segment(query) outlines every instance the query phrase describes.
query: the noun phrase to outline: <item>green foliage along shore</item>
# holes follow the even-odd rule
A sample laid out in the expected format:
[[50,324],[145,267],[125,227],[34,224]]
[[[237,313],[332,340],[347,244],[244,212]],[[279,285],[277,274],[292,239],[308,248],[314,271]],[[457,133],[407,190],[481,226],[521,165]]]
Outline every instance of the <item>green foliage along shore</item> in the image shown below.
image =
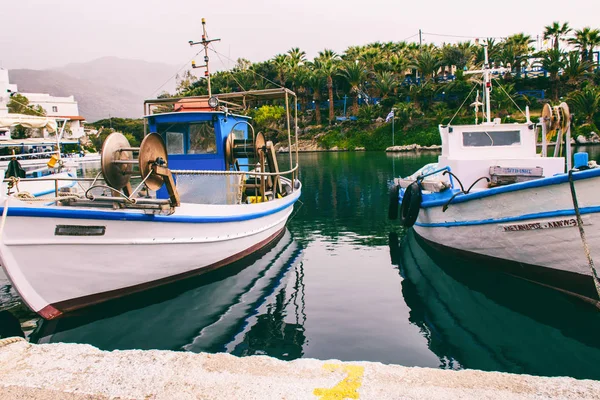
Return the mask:
[[[438,124],[446,124],[453,118],[453,123],[473,123],[475,119],[474,109],[469,105],[476,100],[477,89],[481,92],[481,84],[474,75],[465,75],[463,71],[481,68],[484,60],[483,43],[487,45],[491,65],[507,67],[509,72],[493,80],[492,103],[495,117],[500,117],[505,122],[525,120],[521,111],[529,105],[533,121],[537,119],[544,103],[566,101],[573,111],[575,134],[589,135],[600,127],[600,76],[596,48],[600,46],[600,30],[589,27],[574,29],[567,23],[555,22],[545,27],[544,37],[545,43],[542,50],[533,48],[534,38],[523,33],[516,33],[502,40],[489,38],[478,42],[467,41],[439,46],[404,42],[376,42],[361,46],[350,46],[340,55],[326,48],[310,61],[305,52],[296,47],[267,61],[254,63],[240,57],[233,69],[211,74],[212,93],[262,89],[285,86],[298,94],[300,138],[316,141],[322,147],[384,149],[391,145],[391,123],[383,122],[391,109],[395,109],[395,144],[439,145]],[[277,141],[286,137],[281,102],[265,102],[249,108],[248,113],[269,139]],[[187,71],[178,77],[177,94],[162,93],[162,97],[207,95],[207,82]],[[139,143],[142,123],[112,118],[112,128],[131,134]],[[102,120],[93,125],[108,127],[110,121]],[[337,121],[341,115],[353,120]]]

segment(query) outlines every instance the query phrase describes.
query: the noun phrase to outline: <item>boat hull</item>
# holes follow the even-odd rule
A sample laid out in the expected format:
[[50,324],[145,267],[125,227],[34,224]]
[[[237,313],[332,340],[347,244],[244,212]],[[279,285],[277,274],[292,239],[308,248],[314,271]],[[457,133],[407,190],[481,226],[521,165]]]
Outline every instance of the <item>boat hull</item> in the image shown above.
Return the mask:
[[[599,301],[582,243],[573,206],[569,184],[566,178],[553,177],[537,181],[498,188],[490,194],[482,192],[458,196],[444,212],[441,203],[431,198],[424,198],[423,205],[414,228],[418,235],[431,243],[491,261],[512,274],[560,289],[595,301]],[[593,258],[600,261],[600,199],[597,194],[600,183],[600,173],[587,173],[578,177],[575,185],[587,240]]]
[[31,309],[47,319],[55,318],[67,312],[163,284],[210,271],[238,260],[266,246],[281,234],[300,194],[299,190],[286,198],[261,204],[237,206],[183,205],[171,216],[156,216],[132,212],[88,210],[70,210],[66,207],[28,208],[10,207],[0,246],[0,257],[6,273],[23,299]]

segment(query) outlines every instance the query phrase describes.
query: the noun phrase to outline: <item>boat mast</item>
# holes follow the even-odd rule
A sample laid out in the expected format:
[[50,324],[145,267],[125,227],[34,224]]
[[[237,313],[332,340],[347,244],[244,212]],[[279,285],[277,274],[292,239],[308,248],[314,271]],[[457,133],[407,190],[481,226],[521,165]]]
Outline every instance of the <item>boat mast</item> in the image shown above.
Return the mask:
[[488,52],[488,47],[487,42],[484,46],[484,60],[483,71],[484,71],[483,75],[484,79],[485,95],[486,110],[487,118],[487,122],[491,124],[491,112],[490,101],[491,81],[489,65]]
[[490,100],[491,86],[492,73],[498,72],[499,73],[504,73],[510,69],[504,67],[496,68],[490,68],[488,54],[488,47],[487,43],[483,44],[484,50],[484,62],[482,70],[473,70],[464,72],[466,75],[475,74],[483,74],[484,96],[484,100],[486,109],[487,119],[487,123],[491,123],[491,104]]
[[212,42],[216,41],[220,41],[220,39],[213,39],[209,40],[207,36],[206,27],[206,23],[204,18],[202,18],[202,26],[203,30],[202,39],[200,42],[194,42],[190,40],[188,43],[192,46],[199,44],[203,45],[204,49],[204,59],[205,65],[196,66],[195,61],[192,61],[192,68],[205,68],[205,72],[204,75],[207,80],[208,88],[208,96],[212,97],[210,75],[209,68],[208,45]]

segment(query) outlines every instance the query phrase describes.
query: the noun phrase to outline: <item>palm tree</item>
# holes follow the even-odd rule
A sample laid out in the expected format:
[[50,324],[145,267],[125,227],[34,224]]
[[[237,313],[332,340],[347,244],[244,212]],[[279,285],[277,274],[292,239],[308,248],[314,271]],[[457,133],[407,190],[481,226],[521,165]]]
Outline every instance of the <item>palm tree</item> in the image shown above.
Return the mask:
[[273,58],[272,62],[277,73],[277,77],[281,85],[281,86],[285,86],[286,80],[286,74],[289,67],[288,61],[288,57],[283,54],[278,54]]
[[593,49],[600,45],[600,31],[597,29],[591,29],[590,27],[586,27],[580,30],[575,30],[574,37],[569,39],[568,42],[576,47],[580,52],[582,61],[588,61],[593,62]]
[[394,94],[397,94],[399,85],[405,80],[406,72],[407,72],[408,64],[407,60],[397,55],[395,55],[390,58],[389,65],[390,71],[395,75],[398,83],[394,90]]
[[[488,49],[488,56],[489,62],[493,64],[499,62],[503,62],[502,58],[502,54],[504,49],[503,43],[497,43],[494,38],[488,38],[484,40]],[[484,53],[484,47],[480,46],[476,43],[473,50],[475,58],[474,63],[479,66],[482,66],[485,60]]]
[[367,78],[367,74],[364,67],[365,66],[358,62],[346,62],[340,70],[340,76],[347,81],[350,87],[351,92],[355,94],[353,106],[353,115],[358,115],[358,97],[361,90],[360,88],[362,84]]
[[301,51],[300,48],[296,47],[289,50],[288,49],[287,56],[289,57],[290,63],[291,65],[298,66],[302,65],[306,60],[306,53],[305,51]]
[[569,26],[567,22],[566,22],[561,25],[559,22],[555,21],[551,25],[545,26],[545,29],[543,38],[546,40],[552,38],[553,42],[553,47],[555,51],[559,51],[559,44],[563,37],[569,33],[572,29]]
[[337,74],[339,66],[340,56],[334,52],[335,51],[328,49],[319,52],[318,58],[319,62],[319,69],[324,76],[326,77],[327,81],[328,94],[329,102],[329,120],[330,124],[333,123],[334,117],[334,110],[333,87],[333,77]]
[[522,64],[525,59],[529,57],[530,52],[533,50],[529,45],[534,41],[530,36],[523,33],[518,33],[507,38],[504,43],[504,47],[509,47],[514,55],[515,65],[515,69],[517,77],[520,77],[521,73]]
[[291,80],[292,90],[296,91],[298,86],[297,75],[299,70],[304,64],[306,60],[305,52],[296,47],[289,50],[287,54],[287,68]]
[[584,120],[586,124],[593,124],[594,117],[598,111],[598,107],[600,106],[600,91],[597,87],[587,86],[582,90],[576,91],[569,94],[567,101],[574,111],[576,113],[584,116]]
[[307,109],[308,98],[309,78],[311,71],[309,68],[310,64],[307,63],[299,67],[296,73],[295,80],[295,84],[297,88],[297,93],[303,110]]
[[437,73],[442,63],[438,56],[432,51],[427,50],[423,50],[414,58],[413,58],[409,67],[413,69],[416,69],[425,80],[432,79],[434,80]]
[[375,84],[375,88],[376,88],[383,99],[386,99],[390,93],[390,92],[394,91],[398,84],[397,80],[393,73],[388,71],[384,71],[376,74]]
[[539,54],[538,55],[540,58],[539,63],[550,75],[550,81],[552,89],[552,98],[554,101],[558,101],[558,94],[559,72],[565,67],[564,54],[560,50],[553,48]]
[[563,76],[566,80],[568,84],[572,86],[576,86],[582,81],[588,78],[590,74],[589,71],[593,66],[593,64],[586,60],[582,61],[578,52],[572,51],[567,54],[565,58],[565,63],[563,71]]
[[321,91],[325,83],[324,77],[320,71],[316,68],[311,70],[307,73],[306,80],[307,86],[311,88],[313,92],[313,101],[315,105],[315,115],[316,123],[321,124],[320,102],[321,98]]

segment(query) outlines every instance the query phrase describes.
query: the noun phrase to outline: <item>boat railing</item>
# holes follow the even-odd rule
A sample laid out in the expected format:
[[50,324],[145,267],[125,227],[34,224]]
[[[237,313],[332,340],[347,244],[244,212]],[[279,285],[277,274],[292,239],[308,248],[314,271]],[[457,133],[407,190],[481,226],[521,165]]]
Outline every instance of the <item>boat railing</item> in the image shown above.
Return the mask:
[[[85,203],[77,202],[82,205],[92,205],[93,201],[104,202],[113,202],[139,206],[148,205],[164,205],[169,203],[169,199],[151,199],[140,197],[133,197],[139,190],[134,190],[131,196],[125,195],[119,191],[112,190],[113,194],[118,194],[118,196],[89,196],[88,193],[90,189],[94,188],[94,184],[99,181],[105,182],[106,180],[100,174],[94,178],[62,176],[49,176],[34,178],[16,178],[12,177],[3,179],[3,183],[14,185],[20,182],[30,182],[51,181],[55,182],[54,187],[54,199],[43,197],[38,199],[57,203],[62,200],[67,200],[64,196],[74,196],[73,192],[62,193],[60,188],[58,182],[63,181],[82,183],[87,181],[92,185],[86,191],[85,197],[81,196]],[[239,176],[240,180],[244,177],[255,178],[260,185],[254,185],[254,200],[263,202],[267,200],[267,193],[265,190],[266,180],[270,178],[276,179],[282,177],[289,177],[291,191],[295,189],[295,177],[299,168],[297,163],[292,169],[284,171],[272,172],[265,172],[258,170],[242,171],[230,170],[226,171],[220,170],[170,170],[173,175],[230,176]],[[132,180],[143,180],[143,176],[131,176]],[[23,200],[33,200],[28,196],[20,198]],[[101,185],[98,187],[105,187],[105,185]]]

